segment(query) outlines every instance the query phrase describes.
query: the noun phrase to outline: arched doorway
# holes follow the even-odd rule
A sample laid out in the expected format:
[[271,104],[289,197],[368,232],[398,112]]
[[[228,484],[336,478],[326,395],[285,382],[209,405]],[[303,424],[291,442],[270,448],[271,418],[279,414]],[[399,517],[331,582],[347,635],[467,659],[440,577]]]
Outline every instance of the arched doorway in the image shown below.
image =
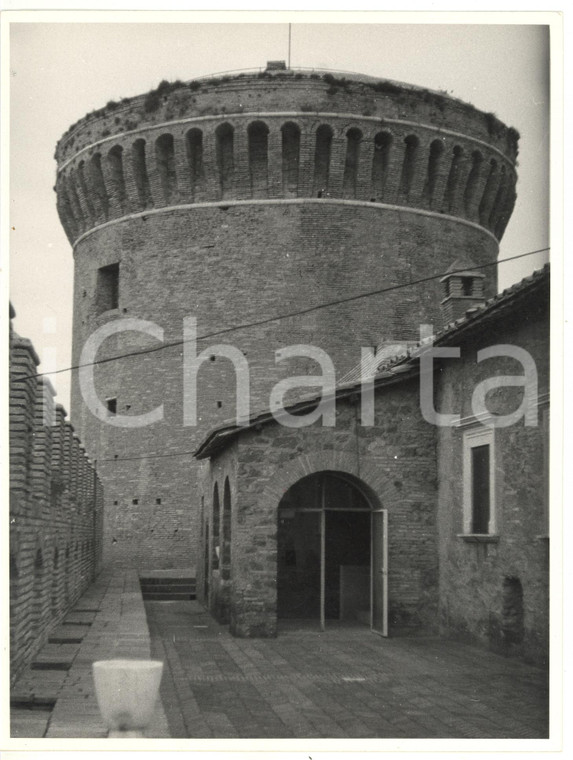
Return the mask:
[[366,624],[381,635],[387,636],[387,513],[358,478],[336,471],[323,471],[303,478],[289,488],[280,502],[278,512],[277,557],[277,612],[279,620],[314,620],[323,631],[329,622],[344,621]]

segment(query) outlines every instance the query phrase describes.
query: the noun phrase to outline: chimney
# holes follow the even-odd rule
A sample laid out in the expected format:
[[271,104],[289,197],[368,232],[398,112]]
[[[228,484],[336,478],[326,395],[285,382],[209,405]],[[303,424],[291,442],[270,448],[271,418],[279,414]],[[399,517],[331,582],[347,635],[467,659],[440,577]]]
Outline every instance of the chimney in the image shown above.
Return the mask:
[[266,71],[270,71],[285,70],[287,69],[285,60],[274,60],[272,61],[267,61]]
[[454,262],[441,280],[444,296],[441,302],[441,308],[444,326],[464,316],[467,310],[479,307],[485,303],[484,292],[484,285],[485,275],[476,270],[475,266],[469,258],[462,258]]

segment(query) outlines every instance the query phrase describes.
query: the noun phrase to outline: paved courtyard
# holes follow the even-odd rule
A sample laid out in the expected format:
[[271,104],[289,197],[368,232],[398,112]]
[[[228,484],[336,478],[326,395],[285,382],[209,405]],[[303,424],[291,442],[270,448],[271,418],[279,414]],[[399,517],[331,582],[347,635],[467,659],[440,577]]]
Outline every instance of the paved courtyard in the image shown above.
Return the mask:
[[463,644],[435,638],[382,638],[361,627],[331,627],[325,634],[291,624],[275,639],[237,639],[230,636],[225,626],[217,625],[197,602],[145,602],[151,638],[151,655],[166,662],[161,693],[171,737],[239,738],[546,738],[548,734],[548,688],[545,671]]

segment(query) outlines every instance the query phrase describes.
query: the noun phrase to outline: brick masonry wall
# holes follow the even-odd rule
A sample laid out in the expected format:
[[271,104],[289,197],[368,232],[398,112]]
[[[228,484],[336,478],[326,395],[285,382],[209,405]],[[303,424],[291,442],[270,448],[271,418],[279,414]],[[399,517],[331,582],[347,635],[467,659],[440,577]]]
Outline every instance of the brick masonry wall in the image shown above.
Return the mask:
[[54,392],[49,381],[34,377],[39,361],[31,343],[11,332],[10,339],[10,651],[11,681],[15,680],[23,667],[30,662],[49,634],[93,579],[101,567],[101,525],[103,510],[103,494],[101,485],[69,422],[65,421],[65,410],[54,402]]
[[[443,413],[459,413],[465,420],[471,417],[471,396],[478,382],[494,375],[524,375],[520,363],[510,358],[490,359],[476,364],[476,351],[494,344],[510,344],[524,348],[535,360],[539,384],[538,426],[526,427],[523,421],[494,431],[496,491],[496,510],[498,543],[468,543],[459,537],[463,532],[463,431],[484,428],[476,425],[438,429],[438,451],[440,566],[440,624],[442,632],[540,663],[546,662],[548,654],[548,474],[546,466],[548,447],[549,328],[547,293],[521,304],[521,309],[504,315],[483,334],[458,343],[462,352],[460,360],[444,361],[440,375],[437,408]],[[521,641],[510,641],[504,631],[504,583],[520,581],[523,592],[523,637]],[[517,409],[523,393],[509,387],[490,392],[487,397],[488,408],[492,414],[507,414]]]
[[[435,632],[438,597],[438,564],[436,522],[436,495],[435,429],[421,418],[418,400],[418,382],[415,378],[376,394],[375,426],[363,427],[355,421],[360,407],[345,400],[338,400],[336,427],[328,429],[317,424],[296,430],[273,423],[256,430],[245,431],[235,442],[205,465],[203,487],[204,508],[201,531],[204,542],[209,524],[209,546],[203,545],[202,560],[198,565],[198,595],[219,618],[228,599],[231,632],[239,636],[275,636],[277,631],[277,548],[278,506],[281,499],[292,485],[307,475],[326,470],[352,475],[367,493],[371,504],[388,510],[389,624],[391,634],[401,630]],[[228,477],[231,494],[231,578],[224,584],[220,569],[213,567],[213,492],[216,483],[221,495]]]
[[[479,263],[493,259],[497,245],[482,231],[462,224],[371,207],[318,203],[269,205],[175,211],[142,220],[121,222],[90,235],[75,248],[74,365],[80,361],[80,351],[93,329],[131,316],[150,321],[165,329],[164,342],[181,341],[184,317],[197,316],[199,334],[215,332],[234,324],[247,323],[382,287],[402,284],[446,270],[462,246]],[[92,458],[97,461],[106,494],[105,558],[113,561],[155,567],[189,566],[195,562],[195,522],[198,507],[196,469],[191,453],[208,430],[235,415],[235,376],[228,359],[206,360],[199,373],[198,427],[183,426],[183,368],[181,346],[96,367],[96,386],[100,399],[117,397],[119,414],[139,415],[164,404],[164,420],[147,427],[122,430],[96,418],[82,402],[77,376],[73,375],[72,418]],[[221,342],[234,344],[246,357],[250,370],[252,410],[268,407],[270,389],[281,377],[318,372],[315,362],[303,359],[275,363],[275,350],[291,344],[314,344],[330,354],[339,378],[360,361],[360,347],[376,345],[384,339],[416,340],[419,322],[439,320],[440,286],[437,282],[331,307],[298,317],[236,331],[199,343],[198,352]],[[96,288],[97,268],[120,261],[119,310],[97,315]],[[106,340],[97,357],[112,356],[159,343],[141,334],[130,332]],[[494,272],[490,267],[486,286],[489,294],[495,292]]]

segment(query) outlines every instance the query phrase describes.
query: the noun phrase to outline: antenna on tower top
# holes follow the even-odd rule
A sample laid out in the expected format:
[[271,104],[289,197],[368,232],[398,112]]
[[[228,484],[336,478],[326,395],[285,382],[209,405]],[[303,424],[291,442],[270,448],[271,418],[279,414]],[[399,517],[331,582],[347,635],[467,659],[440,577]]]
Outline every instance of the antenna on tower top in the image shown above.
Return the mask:
[[287,69],[289,69],[290,71],[291,57],[291,23],[289,23],[288,28],[288,56]]

